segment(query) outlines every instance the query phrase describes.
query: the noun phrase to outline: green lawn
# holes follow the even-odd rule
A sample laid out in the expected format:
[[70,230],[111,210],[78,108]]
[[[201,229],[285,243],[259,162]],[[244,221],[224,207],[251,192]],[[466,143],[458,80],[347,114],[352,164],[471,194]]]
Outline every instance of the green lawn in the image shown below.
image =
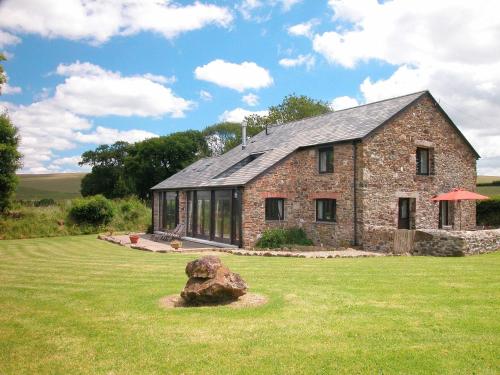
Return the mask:
[[19,184],[16,191],[16,199],[23,200],[34,200],[46,198],[51,198],[55,200],[66,199],[70,199],[81,196],[80,193],[80,186],[82,178],[85,176],[85,173],[57,173],[53,174],[19,174]]
[[500,253],[462,258],[400,257],[323,260],[313,259],[221,256],[227,265],[246,279],[254,292],[266,295],[270,301],[266,306],[235,311],[229,307],[164,310],[158,307],[159,297],[179,292],[186,281],[183,266],[197,255],[157,254],[132,250],[96,240],[93,236],[0,241],[0,374],[161,374],[174,373],[197,374],[275,373],[464,374],[494,374],[500,372]]

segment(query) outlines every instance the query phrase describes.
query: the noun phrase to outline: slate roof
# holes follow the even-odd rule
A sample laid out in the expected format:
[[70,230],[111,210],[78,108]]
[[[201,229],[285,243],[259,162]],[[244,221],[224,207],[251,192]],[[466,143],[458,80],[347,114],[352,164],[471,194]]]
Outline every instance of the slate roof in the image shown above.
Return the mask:
[[[245,184],[299,148],[321,144],[360,139],[364,137],[422,96],[429,92],[423,91],[407,95],[355,107],[280,125],[269,127],[267,136],[263,131],[249,139],[247,147],[243,150],[241,145],[234,148],[221,156],[201,159],[153,187],[152,189],[170,189],[233,186],[240,186]],[[258,153],[264,153],[257,158],[228,176],[220,178],[214,178],[232,166],[249,156]]]

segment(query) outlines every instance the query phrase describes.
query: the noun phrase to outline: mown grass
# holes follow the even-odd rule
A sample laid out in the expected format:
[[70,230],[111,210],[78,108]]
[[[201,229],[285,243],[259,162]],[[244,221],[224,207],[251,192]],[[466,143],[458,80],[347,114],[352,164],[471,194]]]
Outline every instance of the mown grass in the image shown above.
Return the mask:
[[55,200],[68,199],[76,198],[81,196],[80,191],[80,186],[82,178],[85,176],[85,173],[58,173],[54,174],[19,174],[19,184],[17,188],[15,198],[18,200],[37,200],[47,198],[51,198]]
[[75,223],[69,215],[69,211],[72,203],[68,200],[58,202],[57,204],[46,207],[36,207],[17,204],[13,209],[10,215],[6,216],[0,216],[0,239],[15,239],[74,235],[95,233],[112,230],[115,231],[133,231],[142,232],[146,231],[151,223],[151,209],[139,200],[135,198],[128,198],[124,199],[113,200],[112,204],[114,208],[115,216],[109,224],[101,226]]
[[500,253],[464,258],[398,257],[325,260],[310,259],[221,256],[229,267],[243,276],[253,291],[269,297],[268,305],[240,310],[222,307],[163,310],[157,305],[160,297],[180,292],[186,281],[184,265],[197,255],[145,253],[99,241],[92,236],[28,240],[0,241],[0,374],[162,374],[173,373],[196,374],[324,373],[415,374],[493,374],[500,372],[500,325],[498,319],[500,304]]

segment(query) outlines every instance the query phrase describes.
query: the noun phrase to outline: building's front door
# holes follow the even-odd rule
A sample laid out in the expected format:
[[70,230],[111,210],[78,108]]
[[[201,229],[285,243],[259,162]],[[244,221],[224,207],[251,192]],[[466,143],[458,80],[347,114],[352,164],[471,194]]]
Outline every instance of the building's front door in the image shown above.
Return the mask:
[[416,200],[413,198],[399,198],[398,205],[398,229],[415,229],[415,212]]

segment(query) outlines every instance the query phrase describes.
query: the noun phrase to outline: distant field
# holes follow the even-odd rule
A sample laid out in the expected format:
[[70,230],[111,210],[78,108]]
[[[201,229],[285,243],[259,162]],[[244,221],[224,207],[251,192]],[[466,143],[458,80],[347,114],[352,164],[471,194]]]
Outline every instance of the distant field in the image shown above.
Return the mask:
[[47,198],[51,198],[56,200],[63,199],[69,199],[81,196],[80,195],[80,184],[85,173],[61,173],[57,174],[19,174],[20,181],[16,193],[16,199],[23,200],[31,200]]
[[477,183],[490,183],[494,181],[500,181],[500,176],[477,176]]
[[[25,200],[31,200],[47,198],[51,198],[56,200],[61,199],[70,199],[80,196],[80,183],[85,173],[60,173],[58,174],[19,174],[20,182],[16,194],[16,199]],[[490,196],[500,196],[500,186],[479,186],[477,192]],[[500,180],[500,176],[477,176],[477,183],[490,183],[493,181]]]

